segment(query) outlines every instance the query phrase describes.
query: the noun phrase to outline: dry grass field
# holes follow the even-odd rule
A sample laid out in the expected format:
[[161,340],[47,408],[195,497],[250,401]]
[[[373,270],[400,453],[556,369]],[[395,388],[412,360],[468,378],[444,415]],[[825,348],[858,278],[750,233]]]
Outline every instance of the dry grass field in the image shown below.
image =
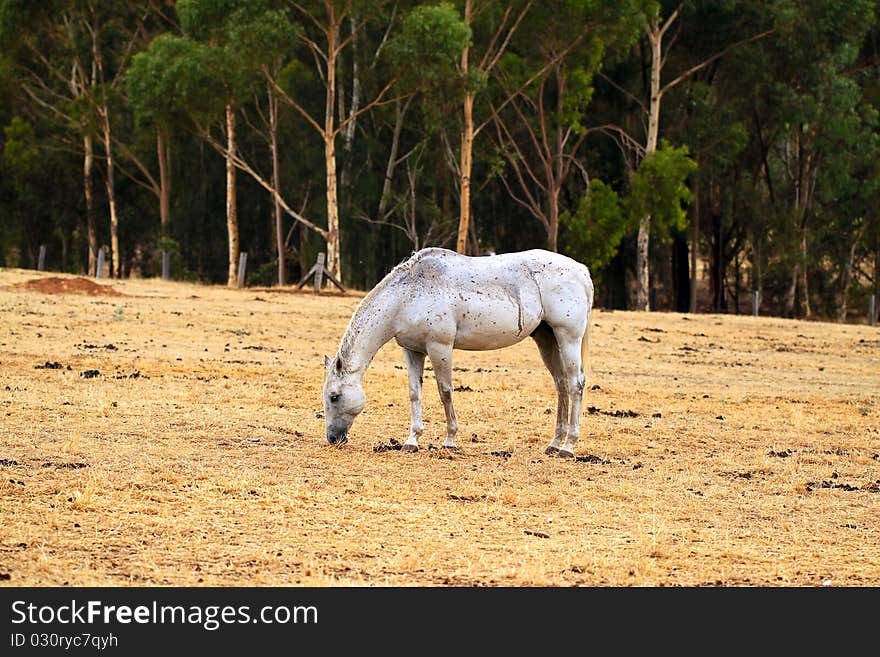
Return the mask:
[[0,586],[232,586],[880,586],[880,328],[735,316],[594,311],[588,388],[576,461],[544,456],[555,419],[555,390],[532,341],[494,352],[455,352],[455,402],[461,428],[457,453],[438,449],[445,424],[432,373],[426,373],[424,449],[408,455],[390,447],[408,434],[409,408],[402,357],[394,342],[381,349],[364,379],[369,403],[342,449],[325,444],[321,414],[322,355],[332,355],[359,297],[275,289],[236,289],[149,280],[100,281],[21,270],[0,270]]

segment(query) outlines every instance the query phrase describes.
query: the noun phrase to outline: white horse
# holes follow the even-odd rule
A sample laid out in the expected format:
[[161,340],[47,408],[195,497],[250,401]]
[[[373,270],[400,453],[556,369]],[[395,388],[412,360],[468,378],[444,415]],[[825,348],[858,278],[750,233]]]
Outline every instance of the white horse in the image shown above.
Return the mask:
[[378,350],[393,337],[402,348],[408,372],[411,419],[410,435],[401,449],[416,452],[423,429],[421,398],[425,355],[431,359],[448,427],[443,447],[454,448],[458,426],[452,400],[452,349],[489,350],[507,347],[532,336],[554,380],[558,395],[556,432],[545,453],[571,457],[579,435],[579,420],[585,380],[584,367],[588,346],[588,333],[594,290],[588,267],[563,255],[543,250],[536,250],[472,258],[439,247],[420,250],[392,270],[358,305],[340,342],[337,354],[332,360],[326,357],[323,400],[326,435],[329,444],[345,444],[352,422],[364,408],[366,399],[362,384],[364,373]]

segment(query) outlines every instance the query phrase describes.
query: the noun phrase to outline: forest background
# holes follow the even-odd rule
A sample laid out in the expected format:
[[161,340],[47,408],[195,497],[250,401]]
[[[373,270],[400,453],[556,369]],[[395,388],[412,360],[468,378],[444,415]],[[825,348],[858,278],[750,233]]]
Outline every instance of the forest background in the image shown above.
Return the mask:
[[290,285],[300,280],[323,251],[329,271],[351,288],[368,290],[394,265],[420,247],[443,246],[476,256],[537,247],[561,251],[588,264],[597,282],[597,305],[610,309],[741,312],[865,322],[871,298],[880,296],[880,87],[878,49],[880,4],[875,0],[598,0],[414,2],[402,0],[47,0],[0,0],[0,265],[95,275],[102,248],[109,277],[154,276],[235,285],[245,252],[247,285]]

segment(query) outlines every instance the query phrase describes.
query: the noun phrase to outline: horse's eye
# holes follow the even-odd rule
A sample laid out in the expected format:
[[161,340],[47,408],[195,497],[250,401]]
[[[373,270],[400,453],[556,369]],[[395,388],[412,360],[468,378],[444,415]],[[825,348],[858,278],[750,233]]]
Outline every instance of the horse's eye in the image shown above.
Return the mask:
[[337,402],[340,398],[340,394],[336,393],[335,394],[331,394],[329,397],[330,402],[333,403]]

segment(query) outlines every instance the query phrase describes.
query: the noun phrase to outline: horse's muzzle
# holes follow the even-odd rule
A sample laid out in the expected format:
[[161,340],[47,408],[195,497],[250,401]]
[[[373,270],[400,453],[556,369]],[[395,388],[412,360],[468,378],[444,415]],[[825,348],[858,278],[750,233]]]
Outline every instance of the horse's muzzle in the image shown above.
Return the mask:
[[334,445],[342,445],[348,442],[348,437],[347,433],[334,434],[328,432],[327,436],[327,440],[329,444]]

